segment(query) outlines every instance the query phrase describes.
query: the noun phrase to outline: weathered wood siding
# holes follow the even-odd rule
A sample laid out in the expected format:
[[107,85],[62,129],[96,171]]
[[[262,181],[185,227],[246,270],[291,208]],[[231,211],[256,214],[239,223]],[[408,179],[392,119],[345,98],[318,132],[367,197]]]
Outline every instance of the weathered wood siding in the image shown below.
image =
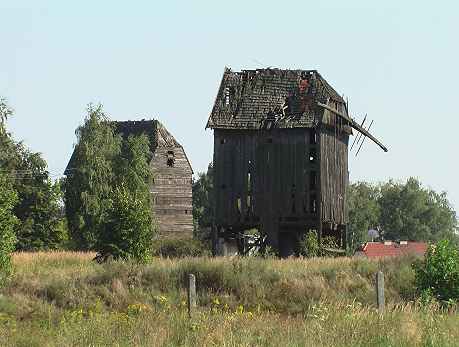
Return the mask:
[[[193,230],[192,207],[192,171],[182,146],[176,146],[174,147],[157,147],[155,151],[150,165],[152,169],[154,177],[154,181],[151,190],[152,196],[154,200],[154,212],[159,228],[160,236],[191,236]],[[174,162],[172,167],[168,165],[168,159],[171,151],[173,154]]]
[[277,129],[266,131],[215,130],[214,143],[214,179],[216,198],[216,224],[241,230],[254,226],[261,228],[271,239],[272,244],[277,245],[279,231],[305,231],[307,227],[315,227],[318,223],[318,196],[319,178],[318,145],[315,130],[307,129]]
[[[348,144],[350,131],[348,126],[343,124],[343,119],[325,109],[323,116],[320,133],[320,169],[321,175],[320,179],[321,185],[321,218],[323,222],[333,226],[340,225],[345,225],[347,222],[346,209],[346,192],[348,184]],[[333,101],[329,101],[327,105],[341,112],[347,114],[345,104]]]
[[345,210],[346,200],[346,191],[348,183],[348,135],[343,134],[337,135],[334,130],[325,129],[321,131],[320,139],[321,145],[321,158],[320,162],[321,180],[321,209],[322,221],[340,225],[346,224],[347,220]]

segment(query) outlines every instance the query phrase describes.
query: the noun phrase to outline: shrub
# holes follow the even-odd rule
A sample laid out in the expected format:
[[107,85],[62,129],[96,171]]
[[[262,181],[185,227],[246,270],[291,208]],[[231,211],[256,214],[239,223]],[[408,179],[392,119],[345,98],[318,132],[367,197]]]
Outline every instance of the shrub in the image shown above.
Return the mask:
[[123,186],[115,188],[112,201],[113,204],[109,211],[109,220],[100,238],[100,244],[98,248],[99,253],[102,257],[107,256],[112,256],[116,259],[120,258],[125,259],[132,259],[144,262],[151,256],[151,245],[154,232],[152,224],[151,213],[142,195],[133,194]]
[[331,236],[324,236],[320,242],[319,241],[316,231],[310,231],[304,235],[299,244],[299,251],[300,255],[307,257],[328,256],[336,256],[336,252],[330,252],[329,249],[340,249],[335,239]]
[[443,240],[434,245],[430,245],[425,257],[423,261],[419,261],[414,263],[416,285],[422,296],[431,295],[435,298],[441,301],[455,300],[459,300],[459,253],[457,248],[448,240]]
[[190,239],[173,238],[169,239],[161,239],[153,241],[153,256],[157,256],[170,258],[191,257],[205,256],[210,255],[210,248],[203,242],[199,240],[195,239]]
[[320,248],[318,239],[317,234],[314,230],[313,232],[308,232],[300,241],[300,255],[308,257],[314,257],[318,256],[320,252]]

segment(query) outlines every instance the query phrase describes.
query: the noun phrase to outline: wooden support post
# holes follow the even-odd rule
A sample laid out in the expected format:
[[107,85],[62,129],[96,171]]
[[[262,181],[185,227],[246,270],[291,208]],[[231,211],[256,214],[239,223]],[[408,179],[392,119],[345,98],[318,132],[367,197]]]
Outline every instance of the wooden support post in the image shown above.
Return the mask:
[[187,289],[188,297],[188,314],[191,319],[193,315],[197,305],[196,294],[196,280],[195,275],[191,274],[189,274],[188,279]]
[[382,271],[378,271],[376,277],[376,282],[377,300],[377,304],[379,313],[382,314],[384,311],[385,304],[384,287],[384,275]]

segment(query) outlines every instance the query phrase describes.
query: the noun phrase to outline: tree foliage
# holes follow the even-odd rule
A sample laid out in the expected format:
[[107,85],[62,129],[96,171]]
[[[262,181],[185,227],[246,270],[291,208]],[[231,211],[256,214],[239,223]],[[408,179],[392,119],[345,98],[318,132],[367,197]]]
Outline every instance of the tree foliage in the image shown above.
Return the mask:
[[82,249],[95,249],[98,239],[104,228],[108,212],[111,206],[111,195],[115,180],[115,175],[113,171],[113,162],[120,153],[121,147],[121,137],[114,134],[114,130],[103,111],[101,106],[88,105],[88,113],[83,125],[76,129],[77,141],[73,155],[69,163],[67,179],[65,183],[65,202],[67,218],[71,235],[77,245]]
[[446,237],[451,237],[457,224],[456,214],[451,205],[447,199],[446,193],[437,193],[431,189],[424,188],[418,180],[414,178],[409,178],[405,184],[402,184],[390,181],[380,187],[381,195],[379,201],[381,208],[381,225],[385,233],[385,237],[389,239],[428,240],[433,241],[437,241]]
[[0,284],[4,283],[4,279],[8,276],[11,270],[11,252],[14,251],[16,239],[14,229],[18,222],[16,217],[13,212],[13,208],[17,202],[17,195],[8,177],[0,173]]
[[351,241],[357,245],[361,242],[367,239],[367,233],[369,229],[377,227],[380,223],[381,210],[378,202],[379,194],[379,190],[377,186],[373,186],[364,182],[357,182],[349,186],[348,190],[347,205],[349,217],[349,224],[348,226],[352,236]]
[[116,185],[110,196],[111,202],[103,232],[95,249],[103,256],[110,254],[115,258],[133,258],[137,260],[144,261],[151,257],[153,236],[155,231],[153,225],[150,192],[151,171],[149,165],[150,158],[149,141],[147,135],[137,136],[130,135],[123,143],[121,154],[115,161],[116,165],[114,169]]
[[199,238],[208,238],[213,219],[213,208],[214,204],[213,187],[213,166],[210,162],[207,172],[198,174],[198,179],[193,184],[192,190],[193,192],[193,219],[195,236]]
[[419,180],[415,178],[409,178],[405,183],[391,181],[377,185],[361,182],[350,185],[348,192],[348,201],[349,225],[354,247],[367,240],[367,229],[379,227],[383,238],[393,240],[436,241],[446,238],[453,240],[457,240],[457,222],[456,213],[449,202],[446,193],[438,193],[429,188],[423,187]]
[[421,293],[431,296],[440,301],[459,300],[459,252],[456,246],[448,240],[442,240],[436,244],[430,245],[425,257],[422,261],[414,264],[416,282],[417,286]]
[[151,246],[154,230],[154,224],[152,220],[150,189],[151,172],[149,165],[151,157],[149,140],[147,136],[130,136],[125,139],[116,134],[112,124],[104,113],[101,106],[90,106],[84,123],[76,132],[78,141],[69,164],[68,175],[65,185],[65,197],[66,211],[70,230],[75,243],[79,248],[96,250],[102,259],[111,256],[115,258],[133,258],[141,261],[146,260],[151,252]]
[[46,163],[40,154],[31,152],[23,143],[15,141],[10,133],[6,131],[5,122],[13,113],[2,98],[0,102],[1,123],[0,140],[0,164],[1,172],[9,178],[18,200],[13,211],[19,222],[15,225],[15,233],[18,240],[17,245],[17,250],[34,250],[55,249],[61,247],[67,238],[67,234],[62,213],[61,194],[59,183],[53,183],[48,172]]

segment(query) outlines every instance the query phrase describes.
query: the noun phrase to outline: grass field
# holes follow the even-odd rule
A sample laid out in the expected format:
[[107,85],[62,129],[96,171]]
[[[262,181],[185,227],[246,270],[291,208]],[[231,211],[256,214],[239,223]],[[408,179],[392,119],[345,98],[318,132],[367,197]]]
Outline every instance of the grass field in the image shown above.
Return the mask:
[[[198,346],[459,346],[459,317],[454,307],[447,310],[433,305],[426,307],[416,302],[411,265],[413,258],[391,259],[377,262],[363,259],[294,259],[284,260],[248,258],[214,258],[156,259],[149,265],[119,262],[100,265],[91,261],[95,254],[83,253],[58,252],[54,253],[23,253],[14,255],[15,272],[13,278],[0,291],[0,346],[7,346]],[[375,311],[374,275],[380,269],[385,272],[388,308],[382,317]],[[197,314],[191,319],[187,317],[185,282],[188,273],[196,274],[199,306]]]

